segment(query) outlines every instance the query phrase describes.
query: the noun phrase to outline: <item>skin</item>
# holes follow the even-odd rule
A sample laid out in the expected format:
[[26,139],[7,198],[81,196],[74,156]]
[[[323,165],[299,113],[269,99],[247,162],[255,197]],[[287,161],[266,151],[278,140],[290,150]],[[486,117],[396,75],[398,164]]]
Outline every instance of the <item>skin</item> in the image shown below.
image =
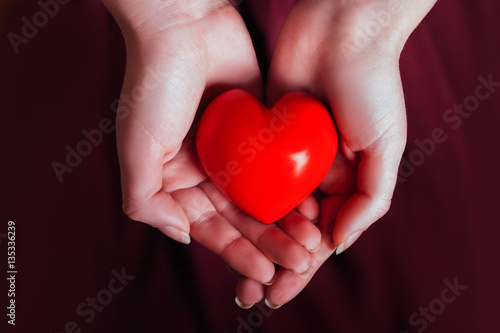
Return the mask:
[[116,121],[123,199],[123,210],[131,219],[147,223],[175,240],[188,243],[191,237],[218,255],[230,266],[241,274],[261,283],[268,283],[274,279],[276,264],[301,274],[309,269],[311,258],[308,249],[317,249],[321,236],[319,230],[305,218],[295,211],[277,224],[265,225],[244,214],[219,193],[200,166],[194,147],[193,135],[189,132],[198,108],[203,109],[207,102],[224,90],[235,88],[246,89],[258,98],[263,96],[262,80],[250,38],[241,17],[229,3],[222,1],[194,1],[190,2],[170,1],[125,1],[103,1],[115,18],[123,32],[127,51],[127,66]]
[[[190,130],[197,111],[222,91],[234,88],[246,89],[258,98],[263,99],[263,84],[249,35],[239,14],[226,1],[202,0],[195,1],[103,0],[121,28],[127,47],[127,66],[117,118],[117,140],[122,180],[123,209],[130,218],[149,224],[175,240],[188,243],[191,237],[217,254],[242,276],[236,290],[239,304],[247,308],[265,298],[270,306],[277,307],[293,299],[306,285],[318,269],[334,252],[347,249],[354,241],[349,235],[365,230],[388,211],[395,185],[398,167],[406,141],[406,119],[403,94],[398,67],[400,52],[407,38],[434,4],[436,0],[354,0],[350,1],[300,0],[288,16],[278,38],[269,73],[266,95],[269,106],[288,91],[305,91],[314,95],[331,108],[341,136],[340,151],[331,170],[319,187],[316,196],[311,196],[277,224],[265,225],[253,220],[228,201],[206,177],[197,159]],[[156,73],[156,84],[149,84],[152,71]],[[319,216],[317,225],[310,223]]]

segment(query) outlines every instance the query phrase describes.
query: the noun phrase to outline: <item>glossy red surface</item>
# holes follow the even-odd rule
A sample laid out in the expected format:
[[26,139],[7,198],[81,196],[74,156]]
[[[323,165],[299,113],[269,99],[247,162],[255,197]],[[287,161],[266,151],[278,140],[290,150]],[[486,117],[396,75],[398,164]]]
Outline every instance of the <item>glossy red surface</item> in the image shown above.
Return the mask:
[[284,216],[293,209],[317,187],[333,163],[337,149],[337,134],[330,115],[326,108],[317,100],[306,93],[294,92],[284,96],[269,110],[249,93],[242,90],[232,90],[222,94],[212,101],[202,115],[197,133],[196,146],[203,167],[216,186],[241,209],[261,222],[272,223]]

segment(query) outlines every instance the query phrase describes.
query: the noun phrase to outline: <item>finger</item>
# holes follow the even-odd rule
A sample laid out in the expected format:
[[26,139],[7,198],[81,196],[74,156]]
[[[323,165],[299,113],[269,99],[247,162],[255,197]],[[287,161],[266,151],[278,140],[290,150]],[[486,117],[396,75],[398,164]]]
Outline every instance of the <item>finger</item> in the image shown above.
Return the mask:
[[244,309],[248,309],[252,307],[256,303],[260,302],[264,299],[265,293],[264,285],[254,280],[245,277],[240,279],[236,287],[236,298],[235,300],[238,306]]
[[279,265],[300,273],[306,272],[309,268],[311,258],[308,251],[274,224],[265,224],[257,221],[249,216],[227,200],[221,192],[210,182],[203,182],[200,186],[214,205],[217,210],[223,216],[245,237],[249,240],[273,262]]
[[337,195],[352,196],[357,190],[357,173],[358,169],[347,160],[342,153],[338,152],[336,155],[334,162],[332,166],[318,187],[321,192],[328,196]]
[[194,187],[173,192],[172,196],[182,205],[191,224],[191,236],[201,244],[219,256],[230,266],[235,270],[240,273],[262,283],[268,283],[274,277],[274,265],[249,241],[240,234],[224,217],[220,215],[201,189]]
[[330,247],[327,235],[323,235],[323,237],[320,249],[312,255],[313,259],[310,269],[307,273],[301,275],[289,270],[280,267],[276,273],[276,281],[266,289],[266,304],[270,307],[275,309],[290,301],[300,293],[306,286],[323,263],[333,254],[334,250]]
[[318,251],[321,239],[321,234],[317,227],[313,223],[294,210],[288,214],[277,222],[277,224],[283,231],[309,251],[313,252]]
[[241,274],[228,265],[226,265],[226,268],[230,274],[238,276],[241,276]]
[[321,241],[319,250],[312,254],[312,261],[310,270],[306,274],[300,275],[287,269],[279,268],[276,273],[276,279],[274,283],[266,289],[266,304],[272,308],[278,308],[291,300],[299,294],[305,287],[323,264],[334,252],[335,248],[331,240],[333,222],[339,210],[345,202],[345,198],[340,196],[324,198],[321,202],[321,211],[319,219],[318,226],[321,230]]
[[[326,79],[327,96],[337,122],[349,149],[360,154],[357,176],[357,191],[346,203],[337,216],[334,229],[333,238],[339,254],[353,244],[363,231],[385,214],[389,208],[397,177],[398,169],[406,141],[406,118],[402,88],[397,63],[394,59],[384,57],[380,59],[374,56],[370,61],[368,75],[360,75],[364,71],[357,69],[351,73],[351,79],[343,80],[341,84],[333,79]],[[339,75],[346,78],[350,71]],[[363,76],[365,80],[358,80]]]
[[358,191],[350,198],[339,212],[336,219],[333,234],[333,239],[336,246],[338,245],[337,254],[341,253],[351,246],[368,227],[382,217],[388,210],[390,206],[393,191],[395,186],[400,158],[398,151],[391,151],[391,144],[384,143],[380,143],[380,146],[373,147],[366,150],[362,153],[358,171]]
[[297,211],[305,217],[311,221],[313,221],[317,220],[319,212],[319,205],[316,199],[313,194],[311,194],[299,204],[296,208]]
[[343,207],[350,196],[342,195],[336,195],[334,196],[328,196],[324,198],[321,202],[321,215],[319,221],[317,225],[322,235],[322,243],[323,245],[327,244],[331,249],[335,250],[336,246],[333,241],[332,237],[335,223],[338,213]]
[[181,148],[174,158],[163,165],[163,191],[170,192],[184,188],[189,188],[197,185],[205,180],[207,176],[198,158],[193,138],[188,133],[188,137],[184,140]]

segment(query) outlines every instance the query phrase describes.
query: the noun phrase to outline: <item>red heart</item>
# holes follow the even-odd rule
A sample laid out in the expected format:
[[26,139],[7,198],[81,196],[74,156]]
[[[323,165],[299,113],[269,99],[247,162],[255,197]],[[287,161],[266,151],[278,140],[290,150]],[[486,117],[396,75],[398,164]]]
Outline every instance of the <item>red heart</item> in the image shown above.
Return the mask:
[[322,103],[306,93],[294,92],[284,96],[269,110],[249,93],[242,90],[231,90],[220,95],[211,102],[201,117],[197,134],[196,145],[200,160],[207,174],[219,189],[240,208],[254,218],[265,223],[272,223],[289,213],[317,187],[333,163],[337,149],[337,136],[331,117]]

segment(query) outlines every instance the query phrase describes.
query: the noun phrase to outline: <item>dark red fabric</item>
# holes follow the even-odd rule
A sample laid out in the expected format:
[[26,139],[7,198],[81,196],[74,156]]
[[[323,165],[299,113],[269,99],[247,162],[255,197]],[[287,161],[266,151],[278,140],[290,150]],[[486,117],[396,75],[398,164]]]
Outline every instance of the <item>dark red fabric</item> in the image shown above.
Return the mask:
[[[441,0],[409,39],[401,58],[401,70],[408,112],[408,142],[391,211],[371,228],[343,255],[330,259],[295,300],[275,312],[263,306],[241,311],[234,303],[235,279],[216,256],[196,244],[185,246],[177,244],[146,225],[128,220],[122,212],[118,165],[114,132],[110,126],[124,71],[124,45],[117,26],[98,0],[74,1],[59,5],[59,9],[15,54],[7,33],[21,34],[24,22],[44,9],[36,1],[6,2],[0,7],[4,19],[0,49],[0,108],[1,112],[0,167],[0,253],[3,281],[0,300],[3,325],[11,332],[123,332],[498,332],[500,328],[500,241],[500,175],[500,86],[475,89],[486,80],[500,82],[500,47],[498,42],[500,3],[494,0]],[[7,242],[5,236],[9,219],[16,222],[16,326],[7,325]],[[89,153],[58,181],[52,163],[64,163],[69,150],[79,148]],[[276,34],[279,21],[268,15],[250,24],[256,39],[270,29]],[[101,124],[106,130],[101,142],[86,147],[84,141]],[[97,297],[107,304],[92,312],[86,302]],[[261,13],[258,8],[242,2],[247,17]],[[463,117],[448,110],[465,103],[471,111],[462,111]],[[120,284],[115,275],[129,276]],[[269,49],[273,42],[260,43]],[[431,307],[426,318],[422,311]]]

